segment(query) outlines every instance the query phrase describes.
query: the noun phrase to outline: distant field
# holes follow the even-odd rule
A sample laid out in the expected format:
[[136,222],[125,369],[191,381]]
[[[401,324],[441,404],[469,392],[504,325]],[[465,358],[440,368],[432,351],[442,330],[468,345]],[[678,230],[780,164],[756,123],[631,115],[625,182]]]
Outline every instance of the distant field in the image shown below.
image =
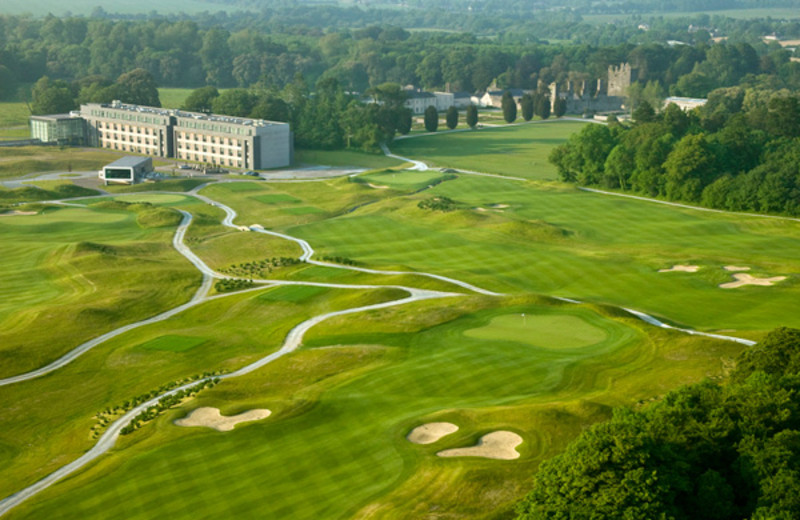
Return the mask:
[[22,102],[0,102],[0,128],[11,127],[16,127],[23,126],[27,128],[30,115],[31,115],[26,103]]
[[707,11],[672,11],[645,13],[633,15],[619,14],[594,14],[582,15],[582,19],[587,22],[602,24],[611,23],[617,20],[629,20],[635,16],[640,19],[646,22],[649,17],[678,18],[699,16],[697,15],[723,16],[738,19],[754,19],[770,17],[774,19],[795,19],[800,18],[800,12],[795,8],[776,8],[766,7],[764,8],[742,9],[731,9]]
[[161,107],[178,109],[182,106],[185,100],[193,90],[189,88],[159,88],[158,90]]
[[[163,14],[177,14],[183,12],[188,14],[199,13],[205,11],[214,12],[243,10],[238,7],[228,6],[223,3],[214,3],[201,0],[179,0],[167,3],[156,0],[119,0],[111,4],[107,4],[103,6],[108,13],[133,14],[146,14],[153,11]],[[56,0],[4,0],[0,13],[5,14],[18,14],[31,13],[38,16],[44,16],[50,13],[59,16],[69,12],[75,15],[88,15],[100,5],[94,0],[71,0],[68,5]]]
[[568,121],[555,121],[514,126],[489,128],[474,132],[463,132],[395,141],[390,146],[393,153],[401,156],[424,160],[432,165],[524,177],[528,179],[553,180],[557,178],[556,168],[547,160],[551,148],[587,123]]

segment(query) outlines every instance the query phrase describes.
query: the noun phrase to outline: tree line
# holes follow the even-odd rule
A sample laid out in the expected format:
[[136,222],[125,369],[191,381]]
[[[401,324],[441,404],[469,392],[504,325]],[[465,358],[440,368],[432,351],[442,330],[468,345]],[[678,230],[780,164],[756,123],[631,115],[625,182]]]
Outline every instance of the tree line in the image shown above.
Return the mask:
[[518,520],[551,519],[609,519],[634,518],[688,520],[794,519],[800,517],[800,405],[796,398],[800,385],[800,330],[781,328],[770,333],[758,345],[744,351],[738,358],[728,384],[724,385],[708,380],[673,391],[657,402],[639,411],[622,408],[615,410],[612,418],[585,431],[561,454],[542,464],[533,478],[532,490],[518,506]]
[[673,104],[658,114],[645,102],[634,112],[635,124],[628,126],[614,123],[607,125],[589,125],[551,152],[550,160],[557,168],[562,180],[583,185],[630,191],[647,196],[691,203],[724,210],[771,213],[800,216],[800,97],[790,92],[733,87],[712,92],[706,105],[687,114]]
[[[0,16],[0,99],[13,97],[46,75],[51,80],[105,82],[104,89],[115,79],[137,68],[147,71],[158,86],[237,88],[259,87],[281,89],[293,83],[299,73],[313,86],[321,79],[336,79],[346,92],[364,92],[384,83],[412,84],[430,90],[481,91],[496,83],[498,88],[536,89],[540,83],[604,79],[609,65],[630,62],[639,72],[639,82],[655,82],[672,94],[702,97],[715,88],[737,85],[745,78],[754,86],[800,89],[800,64],[790,61],[792,54],[776,43],[768,44],[752,38],[731,39],[727,44],[712,44],[697,31],[685,35],[688,45],[666,46],[664,41],[675,34],[666,29],[657,29],[621,37],[598,39],[593,43],[547,44],[532,36],[516,37],[511,30],[491,39],[469,33],[410,32],[390,24],[336,29],[286,25],[267,28],[254,22],[260,16],[251,14],[247,19],[228,15],[211,20],[153,18],[140,20],[124,20],[104,18]],[[306,20],[313,19],[314,8],[304,14]]]

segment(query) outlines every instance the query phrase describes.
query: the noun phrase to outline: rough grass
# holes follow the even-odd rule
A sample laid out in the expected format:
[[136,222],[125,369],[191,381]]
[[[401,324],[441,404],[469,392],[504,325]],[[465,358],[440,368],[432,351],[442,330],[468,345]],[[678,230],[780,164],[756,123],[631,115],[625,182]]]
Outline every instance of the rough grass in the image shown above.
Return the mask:
[[35,173],[62,171],[97,171],[103,166],[121,157],[121,153],[91,148],[63,148],[47,146],[0,148],[0,178],[20,177]]
[[28,129],[29,116],[31,115],[27,105],[23,102],[0,102],[0,128],[25,126],[27,136],[31,135]]
[[322,165],[342,167],[377,168],[385,168],[401,166],[403,163],[395,159],[389,158],[379,153],[372,153],[344,150],[333,151],[313,150],[297,150],[295,153],[294,162],[298,165]]
[[481,172],[517,176],[529,179],[552,180],[557,179],[557,170],[548,160],[548,156],[553,146],[562,142],[570,135],[580,129],[585,123],[571,121],[552,121],[550,122],[488,128],[479,131],[444,134],[396,141],[389,146],[393,153],[402,156],[422,160],[435,166],[457,168]]

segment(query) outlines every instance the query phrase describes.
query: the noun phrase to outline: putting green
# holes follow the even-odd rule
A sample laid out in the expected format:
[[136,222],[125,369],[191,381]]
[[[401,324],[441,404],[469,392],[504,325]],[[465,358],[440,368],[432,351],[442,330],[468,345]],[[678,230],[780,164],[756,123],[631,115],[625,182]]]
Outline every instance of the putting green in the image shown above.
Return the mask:
[[134,195],[125,195],[117,197],[117,200],[132,203],[140,203],[163,204],[179,203],[186,201],[184,196],[172,194],[136,194]]
[[494,342],[501,341],[511,341],[528,344],[535,347],[554,348],[575,348],[593,345],[603,341],[607,338],[607,333],[581,317],[570,315],[514,313],[494,317],[486,326],[465,331],[464,335],[472,338],[489,340]]
[[177,352],[183,352],[205,343],[206,339],[202,338],[174,335],[164,335],[149,341],[140,345],[140,348],[147,350],[155,350]]
[[436,171],[430,170],[428,171],[404,171],[398,172],[392,171],[372,173],[360,176],[361,179],[378,186],[386,186],[397,189],[421,188],[440,180],[444,178],[444,175]]

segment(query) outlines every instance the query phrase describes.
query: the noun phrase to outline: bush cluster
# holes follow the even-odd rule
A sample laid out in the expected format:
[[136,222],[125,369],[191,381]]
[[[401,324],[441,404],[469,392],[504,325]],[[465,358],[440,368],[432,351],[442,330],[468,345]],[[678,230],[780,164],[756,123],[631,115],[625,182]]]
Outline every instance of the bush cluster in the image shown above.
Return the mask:
[[220,272],[235,276],[255,278],[262,278],[273,271],[273,269],[295,265],[302,263],[300,259],[289,257],[274,257],[257,261],[249,262],[237,264],[233,264],[227,267],[220,269]]
[[216,291],[222,293],[231,292],[250,288],[256,286],[252,280],[242,279],[233,279],[225,278],[227,279],[222,279],[216,282],[215,287]]
[[162,385],[155,389],[127,400],[120,404],[112,407],[108,407],[96,414],[97,422],[92,428],[92,438],[98,437],[101,432],[117,418],[139,405],[164,393],[193,381],[206,380],[223,373],[222,371],[216,371],[212,372],[205,372],[198,374]]
[[418,208],[426,210],[448,212],[458,209],[458,204],[450,198],[443,196],[439,196],[437,197],[430,198],[420,201],[418,204]]
[[120,434],[125,435],[129,434],[138,429],[144,424],[154,419],[170,408],[180,403],[185,398],[192,397],[205,388],[211,388],[217,384],[220,380],[219,378],[208,378],[191,387],[179,391],[161,398],[156,405],[149,407],[131,420],[129,424],[120,430]]

